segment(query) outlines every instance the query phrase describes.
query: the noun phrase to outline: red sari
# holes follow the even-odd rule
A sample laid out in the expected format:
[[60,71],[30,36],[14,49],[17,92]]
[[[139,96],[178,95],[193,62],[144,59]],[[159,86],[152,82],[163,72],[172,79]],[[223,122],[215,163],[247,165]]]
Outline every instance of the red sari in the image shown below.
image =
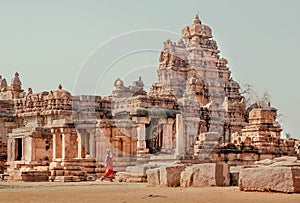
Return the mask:
[[111,157],[109,157],[106,161],[106,167],[105,165],[106,169],[106,172],[103,176],[103,178],[113,178],[114,173],[113,168],[113,162]]

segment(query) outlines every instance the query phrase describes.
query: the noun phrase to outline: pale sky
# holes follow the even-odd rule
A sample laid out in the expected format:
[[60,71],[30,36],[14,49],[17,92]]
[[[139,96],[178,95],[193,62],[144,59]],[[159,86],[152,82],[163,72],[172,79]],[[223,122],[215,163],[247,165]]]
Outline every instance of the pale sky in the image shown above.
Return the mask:
[[[61,82],[63,87],[71,92],[76,93],[76,85],[81,84],[85,94],[109,94],[117,77],[123,78],[127,86],[131,81],[141,75],[147,85],[157,81],[156,71],[158,63],[158,56],[164,40],[168,38],[178,41],[182,27],[192,23],[195,14],[199,12],[202,23],[211,27],[214,38],[217,42],[222,56],[228,59],[233,78],[241,83],[250,83],[259,94],[265,91],[270,92],[272,105],[279,109],[279,113],[283,115],[280,119],[285,132],[290,132],[292,136],[300,138],[300,128],[298,122],[300,96],[297,91],[300,86],[298,58],[300,39],[300,28],[298,20],[300,19],[300,0],[251,0],[246,1],[236,0],[206,0],[164,1],[158,0],[144,1],[138,0],[134,1],[58,0],[12,0],[8,1],[0,0],[0,74],[7,79],[9,84],[14,72],[19,71],[24,90],[31,86],[34,92],[56,89]],[[124,50],[131,54],[122,55]],[[142,52],[133,52],[141,48]],[[148,31],[133,32],[147,29]]]

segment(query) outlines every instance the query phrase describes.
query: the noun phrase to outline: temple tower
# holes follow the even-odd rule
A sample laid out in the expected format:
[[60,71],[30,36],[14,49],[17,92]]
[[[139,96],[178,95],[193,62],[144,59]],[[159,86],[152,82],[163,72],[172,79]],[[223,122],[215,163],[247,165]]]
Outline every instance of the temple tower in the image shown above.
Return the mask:
[[[228,61],[220,57],[217,43],[212,37],[212,31],[210,27],[203,24],[196,14],[192,25],[185,26],[182,30],[182,38],[177,43],[167,40],[164,44],[163,50],[160,56],[160,66],[158,70],[158,79],[162,86],[178,98],[179,103],[192,104],[195,110],[200,109],[200,113],[190,113],[194,111],[187,111],[189,117],[199,118],[204,111],[209,112],[209,124],[206,120],[206,127],[208,132],[216,132],[223,137],[223,142],[230,142],[230,134],[236,131],[240,131],[244,124],[245,110],[245,104],[243,98],[240,94],[239,90],[240,88],[239,84],[231,79],[231,73],[227,65]],[[237,114],[233,115],[231,111],[239,110]],[[184,107],[181,109],[188,109]]]

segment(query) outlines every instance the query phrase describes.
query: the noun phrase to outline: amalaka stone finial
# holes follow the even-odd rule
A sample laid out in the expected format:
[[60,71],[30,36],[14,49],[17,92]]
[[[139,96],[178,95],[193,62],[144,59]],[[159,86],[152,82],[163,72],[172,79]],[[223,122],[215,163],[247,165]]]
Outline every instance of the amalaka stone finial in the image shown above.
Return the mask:
[[58,89],[61,90],[62,90],[62,86],[63,85],[59,84]]
[[201,24],[201,22],[199,18],[199,14],[196,14],[195,18],[194,19],[194,24]]
[[19,73],[17,71],[15,74],[15,77],[19,77]]

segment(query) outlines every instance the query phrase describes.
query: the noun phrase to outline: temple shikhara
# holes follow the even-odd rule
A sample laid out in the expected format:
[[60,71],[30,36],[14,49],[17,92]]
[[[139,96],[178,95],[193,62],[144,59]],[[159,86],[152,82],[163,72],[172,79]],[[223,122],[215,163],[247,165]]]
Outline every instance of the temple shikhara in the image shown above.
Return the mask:
[[[263,160],[269,160],[271,164],[279,160],[288,160],[299,166],[299,141],[291,138],[285,140],[281,136],[282,129],[277,119],[277,109],[271,106],[270,102],[257,102],[247,106],[245,99],[240,90],[240,85],[231,76],[227,60],[221,57],[217,42],[213,39],[211,28],[203,24],[197,15],[192,24],[182,28],[182,38],[175,42],[165,40],[159,59],[160,64],[157,70],[158,82],[152,84],[149,93],[145,91],[142,77],[132,82],[132,86],[126,86],[121,79],[115,79],[114,88],[110,96],[73,95],[60,85],[54,90],[35,93],[30,87],[26,92],[22,87],[21,78],[17,72],[10,83],[0,75],[0,167],[3,181],[80,181],[95,180],[106,170],[103,166],[106,149],[111,149],[115,169],[119,181],[136,182],[146,181],[154,185],[177,186],[198,186],[205,185],[204,178],[200,179],[196,172],[222,175],[211,178],[210,185],[222,185],[238,184],[238,180],[245,172],[243,168],[254,164],[268,165]],[[242,181],[245,190],[247,181]],[[298,178],[298,187],[300,191],[300,179]]]

